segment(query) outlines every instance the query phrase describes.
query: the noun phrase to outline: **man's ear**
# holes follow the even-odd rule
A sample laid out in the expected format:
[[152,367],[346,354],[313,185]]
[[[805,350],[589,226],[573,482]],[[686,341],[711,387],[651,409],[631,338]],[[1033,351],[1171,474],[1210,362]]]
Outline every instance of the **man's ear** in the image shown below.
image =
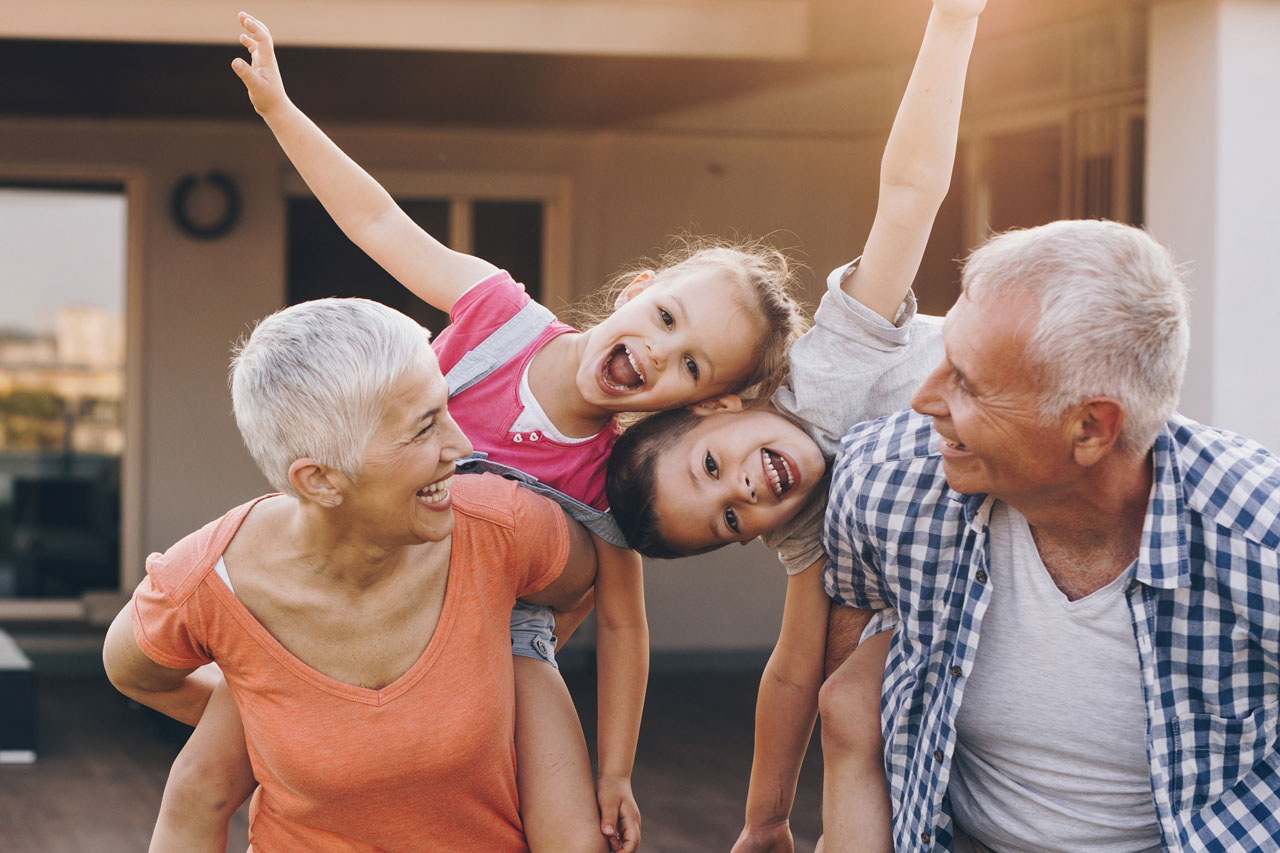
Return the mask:
[[300,457],[291,464],[288,471],[288,479],[291,486],[305,500],[330,507],[337,506],[342,502],[343,495],[341,487],[346,478],[337,472],[309,457]]
[[621,291],[616,298],[615,303],[615,310],[634,298],[655,280],[655,273],[650,270],[645,270],[637,275],[634,280]]
[[1076,463],[1086,467],[1091,466],[1106,456],[1118,441],[1125,418],[1124,406],[1118,401],[1107,396],[1089,399],[1078,409],[1074,423],[1073,452]]
[[689,410],[698,415],[703,416],[723,412],[741,412],[744,407],[743,402],[739,396],[734,394],[727,394],[698,402],[688,406]]

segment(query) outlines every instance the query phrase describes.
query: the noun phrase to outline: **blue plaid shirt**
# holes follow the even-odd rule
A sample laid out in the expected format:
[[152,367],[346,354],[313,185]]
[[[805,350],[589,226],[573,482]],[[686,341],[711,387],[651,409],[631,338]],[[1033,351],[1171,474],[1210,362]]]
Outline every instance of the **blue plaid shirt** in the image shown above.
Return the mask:
[[[1133,579],[1127,590],[1144,691],[1151,784],[1164,847],[1178,851],[1280,850],[1280,752],[1277,747],[1277,717],[1280,710],[1280,460],[1255,442],[1175,416],[1168,421],[1152,449],[1154,482]],[[953,827],[946,787],[956,743],[956,716],[989,599],[987,523],[994,500],[984,495],[961,495],[947,488],[931,419],[909,411],[855,427],[845,438],[834,471],[823,539],[830,558],[824,577],[828,593],[841,604],[896,613],[898,624],[887,662],[882,700],[886,760],[893,803],[896,850],[953,849]]]

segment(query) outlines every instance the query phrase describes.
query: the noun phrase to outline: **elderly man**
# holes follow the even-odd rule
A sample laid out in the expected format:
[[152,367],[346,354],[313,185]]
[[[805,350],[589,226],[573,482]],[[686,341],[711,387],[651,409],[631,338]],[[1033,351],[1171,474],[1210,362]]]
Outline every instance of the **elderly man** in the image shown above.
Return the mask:
[[[974,253],[964,268],[962,296],[946,318],[944,359],[913,396],[913,411],[853,428],[834,470],[825,534],[827,591],[837,603],[879,612],[864,637],[897,620],[884,673],[882,711],[896,848],[1015,851],[1280,850],[1280,755],[1276,744],[1280,657],[1280,464],[1259,444],[1173,414],[1189,347],[1184,289],[1168,253],[1141,230],[1111,222],[1075,220],[999,235]],[[841,691],[838,677],[822,695],[824,727],[840,725]]]

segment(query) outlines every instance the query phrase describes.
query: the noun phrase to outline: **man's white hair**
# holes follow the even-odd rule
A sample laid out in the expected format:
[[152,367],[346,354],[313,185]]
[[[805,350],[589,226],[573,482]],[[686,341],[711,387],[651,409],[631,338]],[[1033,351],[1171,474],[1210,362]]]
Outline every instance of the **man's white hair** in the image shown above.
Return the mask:
[[1105,395],[1122,403],[1126,417],[1116,446],[1124,452],[1145,453],[1177,404],[1187,359],[1189,333],[1186,287],[1170,253],[1144,230],[1112,221],[1072,220],[998,234],[972,253],[963,266],[962,287],[973,299],[1030,294],[1038,300],[1040,314],[1029,340],[1027,355],[1042,384],[1042,415],[1052,420],[1089,397]]
[[380,424],[388,395],[401,376],[422,362],[429,349],[430,332],[402,313],[374,301],[355,298],[326,298],[293,305],[262,319],[247,338],[237,345],[231,362],[230,380],[235,418],[245,444],[261,471],[275,489],[297,497],[288,479],[289,466],[298,458],[310,457],[353,478],[358,475],[366,446]]

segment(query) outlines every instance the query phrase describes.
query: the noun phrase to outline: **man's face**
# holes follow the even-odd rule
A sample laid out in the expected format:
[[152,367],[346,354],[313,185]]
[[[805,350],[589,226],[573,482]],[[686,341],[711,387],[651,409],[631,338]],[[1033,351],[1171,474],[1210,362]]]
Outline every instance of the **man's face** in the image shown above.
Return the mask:
[[950,488],[963,494],[987,493],[1017,508],[1041,503],[1069,480],[1074,466],[1070,418],[1047,422],[1040,413],[1041,390],[1026,355],[1027,343],[1035,328],[1039,309],[1030,297],[973,299],[965,293],[947,315],[944,332],[945,357],[912,396],[912,408],[932,417],[940,438],[944,472]]
[[819,448],[797,425],[770,410],[722,411],[705,415],[658,458],[654,467],[656,509],[663,538],[676,549],[695,551],[736,541],[744,543],[791,520],[799,512],[825,473],[825,461]]

